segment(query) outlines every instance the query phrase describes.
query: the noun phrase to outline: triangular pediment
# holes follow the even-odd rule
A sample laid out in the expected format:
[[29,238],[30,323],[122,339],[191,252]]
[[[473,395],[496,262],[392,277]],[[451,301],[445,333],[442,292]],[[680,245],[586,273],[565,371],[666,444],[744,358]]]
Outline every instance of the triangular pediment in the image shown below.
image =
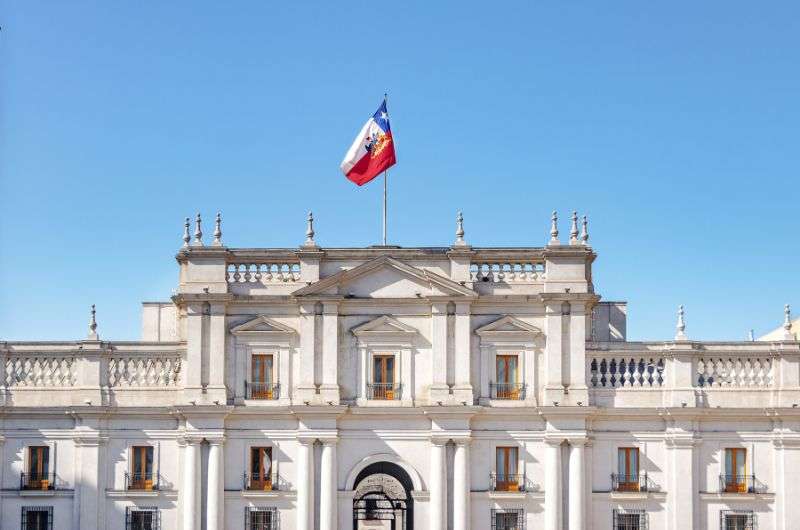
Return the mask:
[[295,330],[288,326],[263,315],[260,315],[254,318],[236,326],[231,329],[231,333],[235,335],[238,334],[248,333],[268,335],[282,335],[295,333]]
[[537,327],[512,316],[508,315],[496,320],[477,329],[476,332],[479,336],[497,336],[525,334],[530,335],[540,334],[543,332]]
[[351,329],[352,333],[357,336],[361,336],[369,334],[416,334],[417,330],[413,327],[409,326],[390,316],[385,315],[362,324]]
[[440,297],[477,297],[475,291],[436,273],[410,265],[388,256],[381,256],[348,270],[342,271],[295,291],[294,296],[302,297],[321,295],[333,295],[358,298],[417,298]]

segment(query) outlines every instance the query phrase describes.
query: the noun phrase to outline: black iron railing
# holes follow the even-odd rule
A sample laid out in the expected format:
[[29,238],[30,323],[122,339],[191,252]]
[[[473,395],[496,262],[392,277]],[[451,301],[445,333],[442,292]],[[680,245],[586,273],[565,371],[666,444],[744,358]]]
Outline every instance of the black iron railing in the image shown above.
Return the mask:
[[20,473],[20,490],[54,490],[56,486],[56,477],[55,473]]
[[393,383],[367,383],[367,399],[380,400],[399,400],[401,396],[401,385]]
[[719,482],[720,492],[725,493],[759,493],[760,489],[754,475],[744,475],[736,474],[732,475],[724,474],[719,476]]
[[522,491],[526,491],[526,480],[524,474],[500,474],[492,472],[494,473],[490,473],[491,485],[491,491],[505,491],[509,492]]
[[649,490],[647,471],[634,474],[625,474],[611,473],[612,491],[621,492],[645,492]]
[[160,475],[157,473],[125,472],[125,490],[140,490],[144,491],[155,490],[160,490]]
[[275,400],[280,398],[280,386],[276,383],[254,383],[245,381],[245,398],[255,400]]
[[525,385],[522,383],[490,383],[490,399],[509,400],[525,400]]
[[245,473],[243,476],[243,490],[254,491],[284,491],[288,489],[285,481],[278,474],[249,474]]

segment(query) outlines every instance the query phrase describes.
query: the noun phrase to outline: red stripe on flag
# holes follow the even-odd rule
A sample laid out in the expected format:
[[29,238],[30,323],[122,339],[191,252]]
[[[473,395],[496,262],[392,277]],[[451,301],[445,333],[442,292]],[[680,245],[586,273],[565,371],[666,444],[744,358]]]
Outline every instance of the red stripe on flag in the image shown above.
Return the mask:
[[374,159],[369,153],[360,159],[346,175],[347,178],[359,186],[362,186],[396,163],[395,153],[391,131],[385,135],[388,136],[388,143]]

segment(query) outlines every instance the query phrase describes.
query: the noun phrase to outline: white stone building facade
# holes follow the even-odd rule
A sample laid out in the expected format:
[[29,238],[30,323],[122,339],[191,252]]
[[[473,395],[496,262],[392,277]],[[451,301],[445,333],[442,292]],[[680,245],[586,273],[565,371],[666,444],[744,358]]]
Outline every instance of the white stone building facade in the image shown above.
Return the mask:
[[681,315],[675,341],[627,342],[624,303],[601,301],[591,270],[595,254],[574,215],[567,238],[560,242],[555,218],[547,246],[524,248],[477,248],[465,243],[460,220],[454,245],[446,248],[325,248],[317,245],[310,220],[305,244],[293,249],[224,247],[218,221],[212,242],[204,244],[198,220],[194,239],[187,228],[177,259],[180,280],[171,301],[144,303],[141,342],[102,341],[93,320],[87,340],[73,342],[0,342],[0,526],[4,529],[349,530],[353,529],[434,530],[652,530],[723,529],[793,530],[800,524],[800,348],[788,322],[784,335],[769,341],[696,342],[687,337]]

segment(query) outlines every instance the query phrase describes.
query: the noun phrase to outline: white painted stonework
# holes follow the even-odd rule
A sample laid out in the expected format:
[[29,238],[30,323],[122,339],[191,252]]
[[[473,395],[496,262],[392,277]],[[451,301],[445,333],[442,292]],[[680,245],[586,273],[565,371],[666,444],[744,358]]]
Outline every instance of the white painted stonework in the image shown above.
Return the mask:
[[[473,248],[459,238],[451,248],[324,248],[316,245],[311,224],[306,243],[296,249],[239,249],[223,246],[218,225],[211,245],[189,236],[188,219],[183,247],[177,254],[179,286],[169,301],[144,303],[141,342],[105,341],[93,322],[88,340],[73,342],[0,342],[0,528],[21,529],[24,510],[52,510],[52,529],[121,530],[128,528],[203,530],[278,528],[283,530],[386,529],[472,530],[497,529],[594,530],[646,528],[657,530],[748,528],[751,523],[761,530],[796,530],[800,515],[800,343],[785,330],[766,341],[694,342],[681,317],[674,342],[626,342],[625,303],[601,301],[591,269],[595,254],[574,218],[568,242],[560,244],[555,219],[548,246],[524,248]],[[635,480],[616,480],[624,447],[639,451]],[[46,483],[31,480],[36,447],[47,447]],[[136,446],[152,459],[143,483],[134,484]],[[725,450],[734,450],[744,474],[730,488]],[[262,481],[253,472],[253,447],[269,455]],[[498,448],[509,448],[510,469],[498,469]],[[151,510],[152,522],[135,511]]]

